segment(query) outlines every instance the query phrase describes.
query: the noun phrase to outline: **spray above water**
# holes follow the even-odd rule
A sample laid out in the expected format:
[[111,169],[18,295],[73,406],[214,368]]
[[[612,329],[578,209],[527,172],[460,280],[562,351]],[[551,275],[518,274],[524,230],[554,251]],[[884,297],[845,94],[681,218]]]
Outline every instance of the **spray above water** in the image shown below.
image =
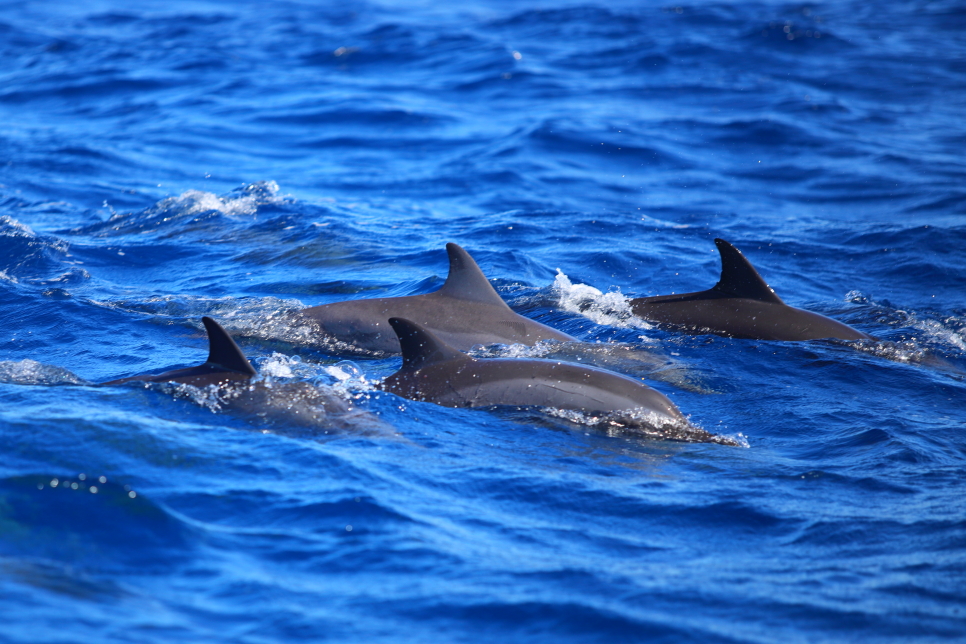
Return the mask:
[[[137,212],[116,212],[106,204],[112,215],[105,221],[73,230],[73,234],[84,234],[102,237],[124,236],[130,234],[145,234],[161,231],[170,231],[170,235],[180,235],[197,230],[207,219],[202,215],[215,214],[231,218],[255,217],[260,206],[286,203],[287,198],[278,196],[279,186],[273,181],[261,181],[240,187],[223,196],[195,189],[187,190],[179,195],[165,198],[145,210]],[[205,231],[210,232],[210,228],[204,227]]]
[[176,197],[172,197],[161,200],[152,210],[160,212],[169,211],[178,212],[185,215],[191,215],[211,211],[216,211],[229,216],[243,216],[256,214],[259,205],[284,201],[284,199],[278,197],[279,187],[275,181],[262,181],[245,186],[224,196],[198,190],[188,190]]
[[654,327],[636,316],[630,309],[629,299],[618,290],[605,293],[591,286],[583,284],[575,284],[558,268],[552,288],[562,310],[583,315],[597,324],[626,328],[648,330]]

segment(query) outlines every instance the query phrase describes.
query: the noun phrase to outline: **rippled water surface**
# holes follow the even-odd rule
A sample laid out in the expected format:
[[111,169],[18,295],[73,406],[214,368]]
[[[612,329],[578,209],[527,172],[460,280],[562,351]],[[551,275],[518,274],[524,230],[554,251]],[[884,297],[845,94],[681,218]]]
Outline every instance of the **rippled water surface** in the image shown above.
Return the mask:
[[[86,1],[0,4],[0,285],[4,334],[0,343],[0,640],[11,642],[573,641],[604,642],[946,641],[966,637],[966,133],[966,8],[959,2],[715,3],[657,7],[635,2],[275,3]],[[478,347],[479,356],[547,357],[589,363],[642,379],[669,396],[696,426],[743,446],[657,440],[615,428],[605,432],[584,415],[503,408],[460,410],[403,400],[373,389],[400,361],[322,342],[291,318],[302,307],[344,300],[430,292],[446,279],[446,242],[462,244],[515,311],[575,336],[581,344]],[[786,303],[826,314],[876,337],[871,341],[768,342],[686,334],[649,325],[629,313],[627,298],[708,289],[719,277],[715,236],[736,244]],[[204,361],[203,315],[221,320],[260,371],[257,391],[241,406],[187,385],[95,387],[91,383]]]

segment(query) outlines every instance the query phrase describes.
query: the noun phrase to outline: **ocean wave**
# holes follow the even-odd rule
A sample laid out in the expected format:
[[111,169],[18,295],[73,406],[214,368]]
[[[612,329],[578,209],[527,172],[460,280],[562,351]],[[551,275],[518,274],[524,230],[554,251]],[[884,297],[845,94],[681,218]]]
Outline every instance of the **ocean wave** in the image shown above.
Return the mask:
[[70,234],[97,237],[110,237],[159,233],[179,235],[189,232],[209,232],[217,229],[208,220],[213,215],[222,215],[229,218],[252,218],[261,206],[282,204],[288,201],[286,197],[278,195],[280,187],[273,181],[262,181],[241,187],[224,196],[198,190],[188,190],[178,196],[165,198],[146,210],[136,213],[114,213],[107,221],[71,230]]
[[[0,365],[0,526],[4,636],[16,641],[333,641],[510,640],[596,641],[948,640],[961,636],[963,411],[966,332],[961,104],[966,16],[959,3],[692,4],[655,7],[636,2],[354,4],[149,2],[8,3],[0,22],[0,156],[0,291],[7,328]],[[400,360],[327,344],[297,316],[304,307],[340,299],[428,292],[443,282],[446,241],[466,245],[512,308],[584,341],[476,347],[474,356],[566,359],[664,383],[698,429],[754,449],[686,442],[621,425],[621,418],[502,408],[489,413],[408,401],[373,389]],[[867,342],[767,342],[682,334],[652,328],[627,313],[627,296],[707,289],[717,277],[716,235],[761,250],[762,269],[783,297],[880,337]],[[203,356],[202,314],[222,320],[262,374],[237,392],[160,385],[90,386],[72,372],[101,376]]]
[[192,529],[156,503],[130,486],[101,475],[89,475],[82,473],[73,476],[55,475],[25,475],[0,479],[0,511],[5,526],[2,548],[6,554],[36,560],[52,559],[82,568],[103,572],[134,565],[145,571],[161,571],[191,553]]
[[37,278],[43,275],[49,275],[65,268],[64,264],[68,262],[70,245],[66,240],[47,235],[38,235],[28,226],[8,215],[0,215],[0,272],[10,281],[29,278]]

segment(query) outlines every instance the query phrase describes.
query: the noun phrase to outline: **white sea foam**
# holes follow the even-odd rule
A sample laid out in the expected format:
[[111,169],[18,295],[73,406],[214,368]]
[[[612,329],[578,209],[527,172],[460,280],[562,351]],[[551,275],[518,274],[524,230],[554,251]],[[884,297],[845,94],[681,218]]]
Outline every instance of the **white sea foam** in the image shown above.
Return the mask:
[[0,234],[13,237],[18,237],[37,238],[36,233],[28,226],[7,215],[2,215],[0,218]]
[[618,289],[605,293],[594,287],[583,284],[575,284],[558,268],[552,288],[558,300],[559,307],[563,310],[583,315],[598,324],[626,328],[649,329],[654,328],[632,313],[629,301]]
[[324,368],[325,373],[337,381],[336,386],[347,391],[372,390],[374,386],[373,382],[367,379],[363,370],[352,361],[343,360],[334,365],[328,366]]
[[[920,319],[916,316],[911,326],[923,332],[928,339],[935,343],[952,347],[960,351],[966,352],[966,338],[964,338],[962,320],[951,318],[941,321],[933,319]],[[959,322],[959,331],[951,327],[951,322]]]
[[871,297],[856,291],[850,291],[846,296],[846,301],[869,306],[876,310],[876,322],[893,327],[904,327],[913,329],[919,332],[918,337],[900,341],[892,341],[882,340],[873,342],[861,341],[854,344],[859,349],[889,359],[901,362],[920,362],[932,360],[930,348],[940,347],[946,350],[966,352],[966,320],[957,316],[934,317],[930,311],[905,310],[896,308],[887,302],[877,302]]
[[297,366],[301,364],[301,360],[299,356],[289,356],[275,352],[267,358],[262,359],[259,363],[258,371],[261,376],[268,378],[294,378]]
[[36,234],[29,226],[7,215],[2,215],[0,218],[0,236],[27,240],[27,247],[31,249],[39,249],[46,248],[59,253],[66,253],[69,248],[69,243],[65,240],[49,236]]
[[377,417],[355,405],[358,400],[366,398],[366,394],[348,390],[344,383],[324,384],[261,374],[250,382],[221,387],[214,385],[199,387],[182,383],[145,383],[145,387],[158,390],[178,398],[187,400],[213,413],[239,413],[262,426],[270,427],[274,431],[287,431],[299,427],[321,433],[333,431],[350,431],[354,433],[387,435],[395,432]]
[[275,181],[262,181],[247,186],[240,190],[221,196],[212,193],[194,189],[188,190],[178,196],[164,199],[158,202],[152,210],[175,211],[187,215],[191,215],[204,212],[215,211],[231,216],[242,216],[254,214],[260,204],[275,202],[280,188]]
[[551,340],[541,340],[530,346],[516,343],[508,344],[476,345],[467,353],[475,357],[492,358],[518,358],[523,359],[544,358],[558,350],[560,342]]

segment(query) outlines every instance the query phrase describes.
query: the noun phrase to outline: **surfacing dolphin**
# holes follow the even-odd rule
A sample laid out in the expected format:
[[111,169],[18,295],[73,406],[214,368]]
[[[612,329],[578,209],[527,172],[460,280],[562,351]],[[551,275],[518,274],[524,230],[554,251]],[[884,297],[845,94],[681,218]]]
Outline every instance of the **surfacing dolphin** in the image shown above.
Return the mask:
[[421,295],[355,300],[315,306],[300,311],[301,318],[318,327],[320,333],[362,350],[389,353],[400,353],[399,341],[387,322],[390,317],[406,318],[430,330],[448,344],[460,350],[469,350],[475,346],[499,343],[532,345],[541,340],[573,341],[573,337],[515,313],[499,296],[471,256],[456,243],[447,243],[446,248],[449,259],[449,274],[443,286],[437,291]]
[[203,317],[202,321],[205,327],[209,342],[209,353],[207,361],[199,366],[169,371],[159,374],[144,374],[108,381],[101,385],[117,385],[133,381],[158,382],[176,382],[201,387],[211,385],[224,386],[230,383],[250,380],[257,373],[239,347],[223,327],[210,317]]
[[202,317],[209,341],[209,354],[206,362],[198,366],[174,370],[158,374],[142,374],[101,383],[102,387],[136,382],[157,383],[180,383],[203,389],[214,385],[216,390],[207,392],[181,393],[214,411],[224,408],[239,412],[289,432],[295,427],[310,427],[316,434],[321,430],[347,430],[357,434],[388,435],[392,431],[377,418],[356,408],[349,399],[322,386],[315,386],[306,382],[267,382],[252,380],[257,373],[236,343],[219,323],[208,317]]
[[710,442],[738,445],[737,441],[708,433],[691,425],[674,404],[663,394],[633,379],[597,368],[565,362],[531,359],[475,359],[461,352],[415,322],[392,317],[388,322],[398,336],[403,356],[403,366],[379,385],[380,389],[408,399],[433,403],[449,407],[481,407],[498,406],[543,407],[607,416],[599,424],[609,427],[624,428],[660,438],[693,442]]
[[767,340],[811,340],[825,338],[834,338],[844,340],[862,340],[875,338],[847,325],[822,315],[786,305],[767,284],[740,251],[728,242],[719,238],[714,240],[721,257],[721,275],[717,284],[709,290],[684,294],[637,298],[630,301],[631,310],[643,319],[697,333],[708,333],[737,338]]

